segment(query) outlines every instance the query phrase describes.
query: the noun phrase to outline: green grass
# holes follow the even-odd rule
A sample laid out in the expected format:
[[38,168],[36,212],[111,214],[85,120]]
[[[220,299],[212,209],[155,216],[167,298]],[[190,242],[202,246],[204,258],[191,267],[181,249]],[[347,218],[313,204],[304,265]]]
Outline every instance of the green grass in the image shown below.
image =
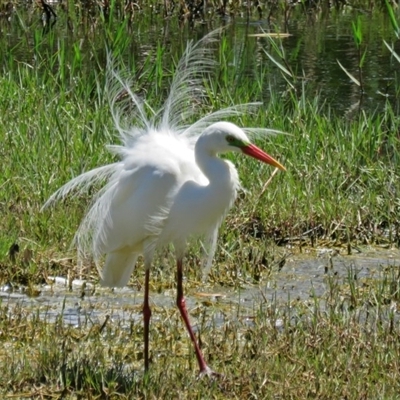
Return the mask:
[[255,398],[346,398],[350,399],[371,398],[398,398],[399,338],[397,311],[392,305],[398,303],[398,277],[392,275],[393,265],[375,279],[354,279],[351,274],[345,279],[326,275],[327,295],[320,299],[315,298],[305,302],[291,301],[290,308],[268,301],[260,301],[246,318],[230,319],[216,327],[214,318],[220,307],[200,305],[194,312],[198,321],[203,350],[212,367],[225,376],[214,380],[198,379],[194,355],[177,311],[169,308],[153,308],[158,318],[153,320],[151,338],[152,343],[151,352],[153,361],[149,375],[144,377],[142,373],[142,324],[133,322],[128,326],[105,318],[98,323],[86,322],[78,329],[64,324],[61,315],[56,322],[50,323],[21,307],[2,307],[0,311],[0,392],[3,396],[16,394],[22,398],[36,398],[51,396],[58,398],[164,398],[169,397],[185,399],[202,398],[230,399]]
[[[262,189],[272,171],[242,157],[235,158],[243,184],[248,191],[241,195],[223,228],[221,236],[234,243],[232,251],[239,251],[243,231],[252,220],[262,221],[258,236],[271,238],[281,244],[312,230],[312,236],[338,243],[350,241],[360,244],[383,243],[398,245],[400,228],[397,216],[399,211],[399,139],[400,119],[388,103],[384,114],[368,114],[363,112],[351,120],[336,116],[316,98],[310,101],[307,92],[298,94],[292,91],[283,99],[273,94],[267,103],[255,114],[246,115],[236,122],[248,126],[267,126],[290,133],[265,140],[260,139],[259,144],[272,154],[279,157],[287,168],[287,172],[276,175],[266,190]],[[13,243],[18,242],[22,249],[32,248],[42,263],[56,252],[61,256],[66,252],[83,213],[85,199],[71,200],[45,213],[39,211],[50,194],[74,176],[82,172],[111,161],[112,157],[104,146],[115,141],[114,134],[104,88],[102,70],[96,69],[83,80],[83,73],[66,79],[60,69],[44,68],[39,72],[34,68],[23,65],[1,77],[0,93],[5,119],[0,128],[2,165],[0,202],[4,216],[1,222],[0,244],[0,257],[7,266],[7,251]],[[213,97],[210,86],[210,101],[199,113],[217,109],[233,102],[250,101],[252,93],[260,83],[243,78],[240,85],[231,88],[211,80],[218,97]],[[142,69],[137,90],[146,90],[148,102],[160,103],[160,96],[166,89],[160,84],[147,87],[152,75]],[[157,67],[149,66],[158,76],[169,75],[168,69],[162,73],[163,59],[161,54],[157,56]],[[227,69],[227,61],[220,67],[226,81],[231,80],[232,69]],[[66,60],[64,68],[75,62],[75,58],[71,61]]]
[[[134,322],[128,327],[116,321],[89,321],[78,328],[64,324],[61,315],[55,323],[39,317],[39,312],[4,300],[0,308],[0,394],[25,398],[170,398],[242,398],[398,398],[399,386],[398,267],[392,265],[374,279],[355,280],[350,273],[347,279],[326,275],[327,291],[324,297],[302,302],[292,299],[289,306],[264,301],[254,302],[250,323],[233,317],[218,325],[214,318],[221,310],[213,304],[190,310],[199,322],[202,345],[207,361],[226,378],[214,381],[198,380],[194,354],[177,312],[167,307],[155,308],[151,331],[152,368],[148,377],[142,378],[142,322]],[[266,282],[277,272],[289,253],[321,245],[329,247],[345,246],[347,251],[362,244],[400,247],[400,169],[400,120],[395,102],[387,102],[383,112],[360,111],[347,116],[338,115],[307,84],[307,80],[292,71],[282,91],[277,91],[270,82],[272,64],[259,64],[248,72],[228,35],[215,51],[221,67],[207,84],[210,100],[197,110],[199,115],[236,103],[264,99],[264,104],[258,111],[234,121],[241,125],[270,127],[290,134],[257,139],[257,143],[283,162],[288,172],[278,174],[264,187],[273,170],[241,157],[233,157],[247,192],[241,194],[220,231],[220,244],[208,282],[233,289]],[[129,22],[97,19],[97,40],[79,42],[80,35],[94,35],[80,21],[85,11],[76,6],[68,14],[77,33],[45,32],[31,25],[18,27],[26,32],[15,46],[0,36],[0,48],[6,49],[0,76],[0,158],[0,286],[8,282],[26,287],[29,295],[35,296],[50,275],[77,277],[82,273],[70,244],[85,210],[86,198],[66,200],[54,209],[39,212],[49,195],[75,175],[113,160],[104,145],[116,142],[104,86],[105,42],[118,59],[122,59],[134,78],[135,88],[155,109],[163,101],[173,69],[186,40],[183,36],[176,48],[165,50],[161,40],[145,54],[130,49]],[[199,289],[199,246],[193,245],[188,252],[186,270],[188,290]],[[174,288],[173,268],[154,267],[152,282],[152,293]],[[265,46],[281,65],[290,66],[295,55],[279,54],[279,46],[271,47]],[[247,57],[259,50],[260,43],[250,39],[244,51]],[[137,268],[130,283],[140,288],[143,281],[143,269]],[[95,284],[98,279],[93,267],[83,270],[84,277]],[[368,70],[363,63],[363,82],[368,88]],[[163,263],[173,265],[172,257],[165,253]],[[20,62],[20,49],[31,62]],[[18,243],[19,253],[9,252]],[[276,64],[272,74],[281,74]],[[275,326],[282,319],[284,328]]]

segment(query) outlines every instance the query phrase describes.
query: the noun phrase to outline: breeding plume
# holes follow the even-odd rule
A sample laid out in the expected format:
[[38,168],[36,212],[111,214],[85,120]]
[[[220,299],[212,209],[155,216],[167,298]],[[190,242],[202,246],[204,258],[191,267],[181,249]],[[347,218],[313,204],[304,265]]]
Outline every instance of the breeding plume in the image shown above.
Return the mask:
[[149,366],[149,325],[151,314],[149,303],[149,289],[150,269],[155,251],[171,242],[174,246],[177,262],[177,304],[194,346],[201,374],[213,374],[205,361],[190,324],[183,294],[183,260],[187,239],[192,235],[203,236],[208,249],[207,265],[211,263],[216,245],[218,228],[235,199],[240,185],[237,171],[231,162],[219,158],[218,154],[233,152],[244,154],[283,170],[284,166],[250,142],[246,132],[265,132],[267,129],[242,129],[232,123],[219,121],[246,112],[257,104],[245,104],[224,109],[205,116],[189,126],[184,122],[203,99],[205,92],[201,82],[213,71],[216,62],[212,61],[210,46],[220,32],[213,32],[196,44],[190,42],[177,67],[166,102],[158,113],[154,113],[150,107],[132,91],[130,83],[121,78],[110,62],[108,76],[108,84],[114,121],[122,144],[109,147],[118,157],[119,161],[87,172],[75,178],[52,195],[46,205],[71,193],[76,195],[85,191],[93,184],[104,182],[104,186],[94,197],[75,237],[78,253],[93,256],[99,271],[102,285],[113,287],[121,287],[126,285],[140,255],[144,258],[145,269],[144,302],[144,353],[145,371]]

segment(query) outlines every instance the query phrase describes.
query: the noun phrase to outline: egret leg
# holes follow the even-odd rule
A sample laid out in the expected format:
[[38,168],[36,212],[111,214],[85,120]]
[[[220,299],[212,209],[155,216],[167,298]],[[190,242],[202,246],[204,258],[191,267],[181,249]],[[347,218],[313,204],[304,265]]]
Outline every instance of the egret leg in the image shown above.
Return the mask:
[[200,370],[200,374],[214,375],[214,373],[208,366],[205,361],[191,326],[190,323],[185,301],[183,293],[183,287],[182,283],[183,279],[183,272],[182,259],[178,258],[177,263],[177,305],[178,307],[187,329],[195,348],[195,351],[199,366]]
[[149,286],[150,272],[150,268],[146,268],[145,277],[144,303],[143,305],[144,327],[144,366],[146,372],[149,368],[149,329],[151,314],[151,309],[149,303]]

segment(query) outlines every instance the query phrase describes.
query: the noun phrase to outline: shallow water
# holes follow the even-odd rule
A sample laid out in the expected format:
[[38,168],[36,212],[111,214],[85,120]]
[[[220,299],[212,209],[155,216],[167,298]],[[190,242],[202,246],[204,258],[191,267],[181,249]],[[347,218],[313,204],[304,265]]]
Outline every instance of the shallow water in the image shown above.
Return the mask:
[[[259,79],[261,69],[266,71],[262,87],[265,102],[274,94],[283,94],[288,88],[284,75],[268,57],[266,51],[281,63],[268,38],[251,36],[265,32],[290,34],[286,37],[273,39],[285,52],[288,64],[298,78],[297,90],[302,90],[302,86],[306,88],[311,99],[317,94],[335,113],[350,114],[361,109],[374,112],[384,110],[388,102],[398,111],[399,64],[390,53],[383,41],[393,44],[396,51],[400,53],[399,42],[396,38],[385,9],[366,10],[359,8],[346,7],[305,10],[299,6],[292,7],[287,14],[275,13],[268,19],[268,7],[260,17],[256,12],[248,17],[239,13],[234,18],[211,15],[203,21],[195,21],[193,25],[181,22],[176,15],[165,19],[161,13],[143,12],[137,13],[132,21],[127,24],[122,11],[118,9],[114,16],[107,21],[107,29],[114,33],[124,24],[124,32],[127,42],[122,55],[128,64],[135,64],[138,71],[151,53],[156,61],[158,47],[162,49],[166,70],[179,56],[187,39],[197,40],[213,29],[227,25],[228,51],[224,56],[231,58],[230,65],[238,71],[235,84],[240,84],[242,74]],[[33,11],[24,3],[17,4],[16,11],[6,18],[0,18],[0,52],[8,56],[3,61],[3,72],[26,63],[34,69],[48,62],[55,70],[64,64],[75,66],[70,70],[93,72],[105,61],[107,41],[103,25],[100,21],[99,9],[66,10],[62,2],[54,2],[53,7],[58,16],[51,28],[42,26],[40,9]],[[363,38],[359,49],[355,43],[352,26],[359,19]],[[357,79],[363,82],[362,89],[354,83],[339,66],[338,61]],[[365,53],[361,76],[359,72],[360,55]],[[69,66],[64,73],[69,74]]]
[[[228,289],[217,286],[212,287],[205,284],[204,291],[190,290],[186,293],[187,305],[190,313],[201,311],[212,311],[214,324],[219,325],[227,321],[251,321],[261,307],[288,307],[292,301],[300,302],[306,304],[316,298],[321,299],[325,297],[330,289],[330,279],[334,278],[336,283],[344,284],[350,279],[360,282],[369,279],[382,279],[384,271],[392,269],[395,277],[400,267],[400,250],[392,249],[366,249],[356,255],[340,255],[329,249],[319,249],[316,254],[301,254],[290,256],[281,270],[275,272],[269,280],[259,285],[244,284],[240,289]],[[39,287],[40,295],[36,297],[31,297],[6,285],[0,288],[1,305],[10,307],[10,313],[15,306],[34,313],[38,313],[42,319],[53,322],[61,318],[66,323],[77,327],[88,324],[102,324],[108,314],[112,321],[119,321],[122,326],[129,327],[132,322],[141,322],[142,318],[141,310],[144,292],[128,288],[112,290],[93,286],[89,282],[82,286],[83,281],[73,281],[72,292],[66,288],[66,278],[58,277],[53,285],[45,285]],[[157,318],[157,309],[175,310],[175,290],[168,290],[162,294],[151,293],[151,304],[154,309],[153,318]]]

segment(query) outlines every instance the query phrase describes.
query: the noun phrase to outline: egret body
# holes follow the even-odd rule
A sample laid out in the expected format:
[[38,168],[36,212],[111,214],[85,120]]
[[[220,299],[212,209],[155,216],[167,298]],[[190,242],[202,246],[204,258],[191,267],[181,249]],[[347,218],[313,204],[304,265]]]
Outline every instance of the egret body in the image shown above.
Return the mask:
[[[201,374],[213,373],[205,361],[190,324],[183,293],[183,259],[187,240],[191,235],[205,236],[210,244],[209,263],[213,256],[218,230],[226,214],[234,202],[240,185],[237,171],[231,162],[220,158],[218,154],[233,152],[245,154],[283,170],[283,166],[269,155],[251,143],[244,130],[229,122],[215,122],[216,118],[240,114],[242,106],[237,106],[211,114],[188,127],[182,127],[182,123],[177,116],[201,85],[196,77],[200,71],[206,73],[213,64],[203,44],[213,38],[215,32],[195,45],[189,44],[178,68],[171,86],[171,92],[162,111],[162,118],[157,113],[151,121],[145,117],[144,104],[113,71],[113,77],[130,97],[138,112],[133,115],[141,121],[139,127],[122,128],[120,113],[114,110],[113,115],[123,143],[119,146],[112,146],[112,151],[119,156],[120,161],[88,172],[77,177],[60,189],[49,199],[48,203],[65,196],[73,190],[79,193],[95,182],[106,180],[107,184],[96,195],[76,235],[75,241],[81,253],[91,253],[96,261],[103,286],[121,287],[127,284],[139,256],[143,255],[145,264],[144,323],[144,354],[145,370],[149,368],[149,326],[151,315],[149,300],[150,267],[156,250],[170,243],[174,246],[177,262],[177,305],[194,346]],[[103,266],[101,262],[102,255],[106,256]],[[114,96],[113,107],[116,102],[118,96]]]

